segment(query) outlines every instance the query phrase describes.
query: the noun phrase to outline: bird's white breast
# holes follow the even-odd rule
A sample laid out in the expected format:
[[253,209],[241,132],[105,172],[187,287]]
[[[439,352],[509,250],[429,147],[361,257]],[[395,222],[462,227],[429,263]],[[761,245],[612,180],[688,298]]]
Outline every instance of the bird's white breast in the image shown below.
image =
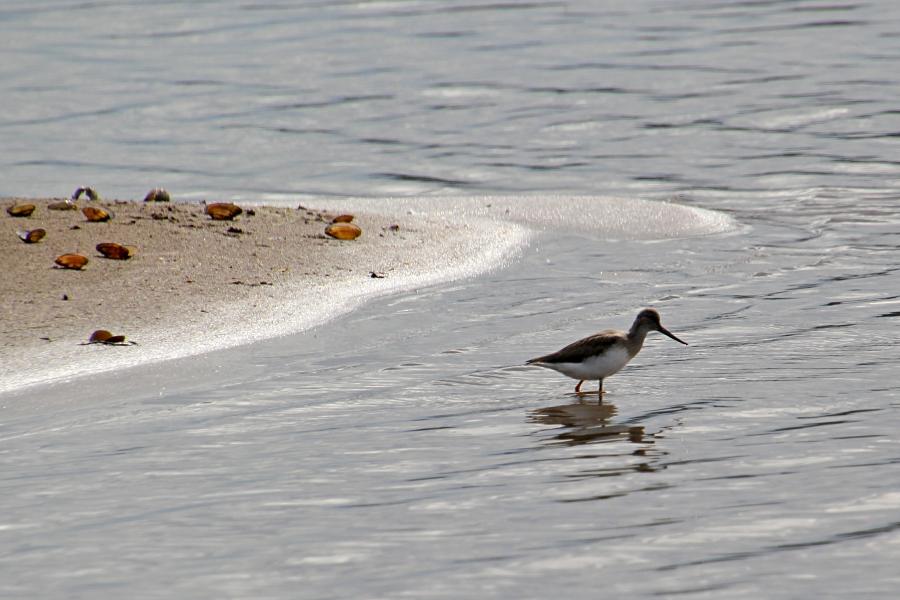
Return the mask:
[[614,346],[608,348],[603,353],[588,358],[582,362],[576,363],[572,362],[566,363],[541,364],[541,365],[555,370],[575,379],[594,380],[605,378],[617,372],[625,366],[631,358],[624,346]]

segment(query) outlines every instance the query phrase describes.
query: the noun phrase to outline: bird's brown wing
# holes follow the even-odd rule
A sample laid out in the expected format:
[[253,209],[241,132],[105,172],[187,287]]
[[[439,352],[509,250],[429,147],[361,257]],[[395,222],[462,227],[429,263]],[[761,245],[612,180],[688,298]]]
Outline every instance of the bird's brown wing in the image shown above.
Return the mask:
[[614,344],[622,341],[623,337],[621,333],[613,330],[606,330],[576,341],[556,352],[528,360],[526,364],[539,363],[574,363],[581,362],[604,351]]

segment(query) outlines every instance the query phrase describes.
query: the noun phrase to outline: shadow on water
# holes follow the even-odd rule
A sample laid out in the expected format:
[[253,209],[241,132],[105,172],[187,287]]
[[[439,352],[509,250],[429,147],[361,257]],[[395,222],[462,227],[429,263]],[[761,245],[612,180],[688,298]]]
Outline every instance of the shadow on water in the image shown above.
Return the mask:
[[562,431],[553,436],[553,439],[571,445],[577,445],[595,442],[627,440],[634,443],[644,443],[644,427],[640,425],[630,425],[611,423],[612,418],[617,414],[617,407],[611,403],[593,404],[588,401],[580,401],[575,403],[541,408],[529,412],[529,420],[547,425],[563,425]]
[[[623,497],[632,493],[660,491],[669,487],[667,482],[628,479],[629,475],[640,473],[653,473],[667,469],[661,462],[668,453],[657,447],[657,434],[646,432],[643,424],[616,422],[617,407],[612,403],[596,404],[587,399],[569,404],[557,405],[532,410],[528,414],[528,421],[551,426],[562,426],[549,431],[552,436],[541,439],[547,446],[566,447],[574,450],[566,457],[577,461],[561,475],[560,481],[573,482],[596,482],[572,495],[556,500],[563,503],[572,503],[600,501]],[[617,478],[622,476],[626,477],[615,484],[609,478]],[[595,450],[585,453],[586,448],[596,444]]]

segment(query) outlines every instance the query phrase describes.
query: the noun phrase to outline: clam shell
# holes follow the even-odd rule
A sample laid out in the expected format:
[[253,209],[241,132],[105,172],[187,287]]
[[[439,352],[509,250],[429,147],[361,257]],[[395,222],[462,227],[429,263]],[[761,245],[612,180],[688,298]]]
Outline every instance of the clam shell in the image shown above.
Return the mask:
[[34,230],[26,231],[21,231],[17,232],[19,237],[26,243],[36,243],[45,237],[46,233],[44,229],[39,228]]
[[59,201],[48,204],[47,208],[50,210],[75,210],[78,208],[74,201],[69,200],[67,201]]
[[332,223],[325,228],[325,233],[334,238],[341,240],[352,240],[357,238],[361,235],[362,231],[357,225],[350,223],[340,223]]
[[97,243],[96,250],[106,258],[117,260],[127,260],[133,256],[133,249],[116,243],[108,242],[98,244]]
[[110,331],[104,330],[95,330],[89,338],[89,342],[106,342],[113,337]]
[[31,215],[36,208],[34,204],[18,204],[7,208],[7,212],[10,216],[17,217],[27,217]]
[[88,263],[88,259],[82,255],[74,254],[64,254],[55,259],[56,264],[66,269],[70,269],[81,270]]
[[101,208],[90,206],[82,208],[82,212],[88,221],[93,222],[104,222],[110,220],[111,216],[107,211]]
[[170,202],[170,196],[168,192],[163,188],[156,188],[149,191],[145,197],[143,202]]
[[83,193],[92,201],[96,201],[100,198],[96,191],[92,188],[87,186],[82,186],[77,188],[73,194],[71,200],[78,200]]
[[331,223],[349,223],[353,221],[355,215],[347,214],[343,214],[337,216],[332,219]]
[[89,344],[93,343],[112,344],[124,344],[126,337],[123,335],[114,335],[110,332],[106,330],[96,330],[91,335],[88,342]]
[[231,220],[236,216],[241,214],[243,211],[240,207],[232,203],[213,203],[206,206],[206,213],[214,220]]

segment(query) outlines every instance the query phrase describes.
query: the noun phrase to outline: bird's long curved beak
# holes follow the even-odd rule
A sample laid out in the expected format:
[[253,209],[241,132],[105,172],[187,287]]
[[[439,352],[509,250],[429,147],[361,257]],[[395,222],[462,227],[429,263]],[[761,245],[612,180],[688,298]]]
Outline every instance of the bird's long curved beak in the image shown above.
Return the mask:
[[669,337],[674,340],[685,345],[689,345],[687,343],[677,337],[661,325],[660,324],[658,331]]

